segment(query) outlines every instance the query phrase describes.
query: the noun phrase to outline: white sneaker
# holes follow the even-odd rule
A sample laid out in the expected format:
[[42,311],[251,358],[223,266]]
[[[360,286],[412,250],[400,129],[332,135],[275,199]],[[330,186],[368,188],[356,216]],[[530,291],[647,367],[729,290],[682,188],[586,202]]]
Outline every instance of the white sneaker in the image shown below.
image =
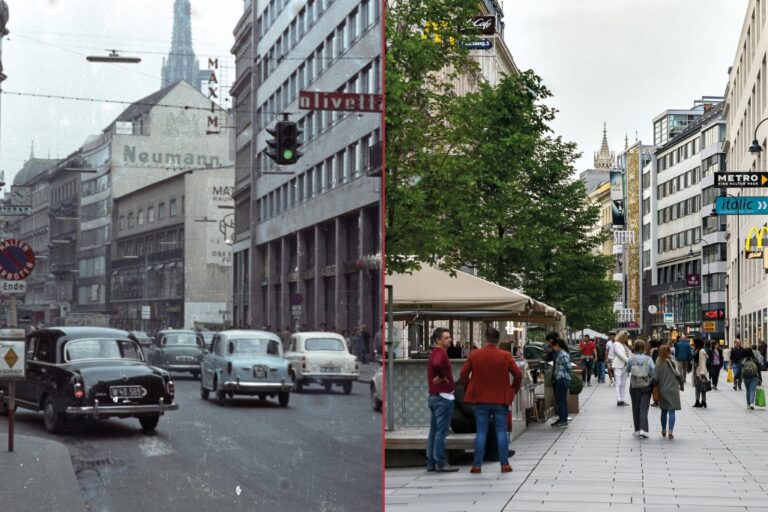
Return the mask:
[[633,436],[638,437],[640,436],[640,431],[635,431],[633,434]]
[[644,438],[648,438],[649,436],[649,434],[648,433],[644,431],[640,431],[639,434],[640,436]]

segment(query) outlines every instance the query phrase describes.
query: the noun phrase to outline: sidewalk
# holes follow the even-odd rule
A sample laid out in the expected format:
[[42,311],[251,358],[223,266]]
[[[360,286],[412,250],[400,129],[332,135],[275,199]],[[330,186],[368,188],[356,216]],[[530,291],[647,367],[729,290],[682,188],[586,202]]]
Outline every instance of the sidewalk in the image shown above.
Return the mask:
[[719,390],[708,393],[708,409],[693,409],[694,391],[689,383],[682,397],[682,410],[678,412],[673,442],[660,437],[660,409],[652,407],[649,415],[650,439],[633,438],[631,407],[617,407],[613,388],[606,384],[586,387],[580,396],[581,409],[567,429],[553,429],[548,424],[533,424],[511,445],[517,452],[511,459],[514,472],[502,475],[497,464],[485,464],[481,475],[469,475],[469,466],[462,466],[458,473],[448,474],[427,473],[420,468],[386,470],[386,511],[495,512],[571,511],[578,512],[658,512],[679,511],[702,512],[768,512],[768,452],[764,451],[768,421],[768,410],[746,411],[745,392],[732,390],[723,373]]
[[360,364],[360,374],[356,381],[363,383],[369,383],[372,381],[373,375],[377,372],[380,367],[379,363],[369,363],[367,364]]
[[82,512],[86,510],[80,488],[74,472],[69,452],[63,444],[36,437],[15,435],[15,445],[13,454],[7,451],[7,434],[3,431],[0,435],[0,499],[0,510],[10,511]]

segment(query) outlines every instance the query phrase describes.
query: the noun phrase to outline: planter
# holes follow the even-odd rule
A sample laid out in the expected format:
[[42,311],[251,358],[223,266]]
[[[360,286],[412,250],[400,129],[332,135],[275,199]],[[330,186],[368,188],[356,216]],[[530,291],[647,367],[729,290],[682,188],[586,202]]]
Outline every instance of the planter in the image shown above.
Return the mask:
[[575,414],[579,413],[579,398],[578,394],[574,395],[569,393],[567,398],[568,410],[568,414]]

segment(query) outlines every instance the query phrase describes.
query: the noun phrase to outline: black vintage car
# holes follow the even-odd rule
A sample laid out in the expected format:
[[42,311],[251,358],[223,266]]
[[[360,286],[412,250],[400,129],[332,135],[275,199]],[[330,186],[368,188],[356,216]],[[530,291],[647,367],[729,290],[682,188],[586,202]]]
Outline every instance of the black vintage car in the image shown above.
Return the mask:
[[[16,383],[16,402],[20,407],[43,412],[45,428],[51,433],[64,430],[69,419],[82,418],[136,417],[145,431],[154,430],[165,411],[178,409],[178,404],[174,404],[174,384],[166,371],[147,365],[137,341],[129,339],[127,332],[115,329],[94,327],[51,327],[37,330],[26,337],[26,378]],[[7,412],[7,388],[3,387],[0,402],[0,412]]]
[[191,330],[173,329],[157,331],[151,347],[144,348],[149,364],[174,372],[189,372],[196,378],[200,377],[202,359],[206,351],[204,340],[201,334]]

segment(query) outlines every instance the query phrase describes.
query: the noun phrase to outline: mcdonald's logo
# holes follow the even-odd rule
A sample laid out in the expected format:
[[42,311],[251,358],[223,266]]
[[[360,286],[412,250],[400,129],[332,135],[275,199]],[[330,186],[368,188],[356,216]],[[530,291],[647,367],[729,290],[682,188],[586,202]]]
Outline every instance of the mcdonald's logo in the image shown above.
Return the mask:
[[[768,235],[768,226],[764,226],[760,228],[754,226],[751,227],[745,240],[745,251],[748,258],[752,257],[753,258],[763,256],[763,237]],[[752,242],[753,236],[756,237],[756,249],[752,250]]]

